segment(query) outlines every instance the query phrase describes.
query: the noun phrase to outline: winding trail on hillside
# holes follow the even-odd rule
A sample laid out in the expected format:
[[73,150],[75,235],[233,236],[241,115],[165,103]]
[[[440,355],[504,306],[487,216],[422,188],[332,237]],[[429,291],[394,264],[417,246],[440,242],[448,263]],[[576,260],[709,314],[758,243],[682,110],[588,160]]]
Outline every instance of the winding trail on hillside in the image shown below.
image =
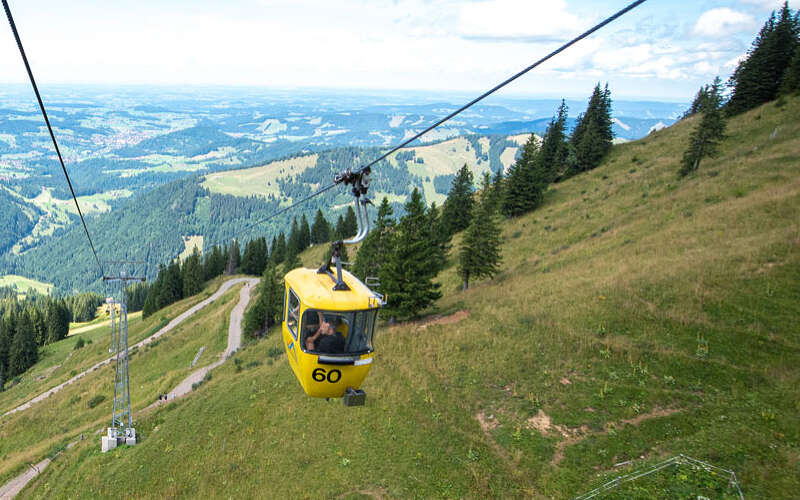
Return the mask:
[[[241,326],[244,312],[250,300],[252,288],[259,282],[259,278],[237,278],[224,283],[215,294],[180,315],[155,334],[136,344],[138,346],[148,343],[169,331],[186,319],[221,296],[226,291],[238,283],[245,283],[239,294],[239,301],[232,311],[229,324],[227,345],[225,351],[220,354],[218,360],[211,364],[201,368],[192,373],[170,392],[170,401],[180,397],[192,391],[192,385],[205,377],[206,373],[222,364],[241,347],[242,331]],[[29,469],[4,485],[0,489],[0,500],[12,499],[32,480],[40,474],[51,462],[51,458],[46,458],[35,465],[29,464]],[[98,367],[110,361],[109,359],[95,365],[88,370],[59,386],[58,389],[88,373]],[[141,411],[146,411],[169,401],[157,401]],[[78,443],[75,441],[67,445],[68,449]],[[37,398],[25,404],[30,406]],[[47,394],[58,390],[51,390]],[[20,410],[16,409],[8,413]]]
[[232,309],[229,325],[227,346],[225,351],[219,355],[219,359],[211,364],[200,368],[192,373],[168,393],[169,399],[157,401],[144,409],[147,410],[181,397],[192,391],[193,384],[198,383],[203,380],[207,373],[220,365],[237,351],[241,346],[242,331],[241,326],[244,312],[250,300],[250,295],[251,287],[253,287],[258,283],[259,279],[253,278],[248,280],[240,291],[238,304]]
[[[158,331],[152,335],[137,343],[129,348],[138,348],[150,343],[169,332],[181,323],[205,307],[219,298],[232,287],[240,283],[247,283],[248,295],[249,301],[249,290],[251,285],[258,282],[258,278],[236,278],[227,281],[221,285],[219,289],[209,297],[179,315]],[[37,396],[27,402],[12,409],[3,414],[4,417],[14,413],[28,409],[33,405],[49,397],[93,371],[115,360],[113,356],[97,363],[86,370],[78,374],[64,382]],[[232,316],[231,325],[233,325],[234,320]],[[241,334],[239,330],[239,345]],[[229,349],[231,340],[229,337]],[[239,317],[239,326],[241,321]]]

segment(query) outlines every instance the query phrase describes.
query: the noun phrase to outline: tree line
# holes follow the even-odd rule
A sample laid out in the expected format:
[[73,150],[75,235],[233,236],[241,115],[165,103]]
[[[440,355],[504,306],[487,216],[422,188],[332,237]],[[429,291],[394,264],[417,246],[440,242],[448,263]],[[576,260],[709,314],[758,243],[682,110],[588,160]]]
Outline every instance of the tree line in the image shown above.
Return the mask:
[[691,134],[678,173],[682,177],[698,170],[703,158],[718,156],[720,143],[724,140],[727,118],[753,109],[765,103],[800,91],[800,13],[790,10],[786,1],[777,14],[774,10],[757,35],[746,55],[727,82],[730,98],[724,99],[722,80],[717,76],[714,81],[701,87],[683,118],[693,117],[699,115],[700,119]]
[[85,294],[65,299],[43,296],[36,296],[22,300],[17,299],[15,290],[13,290],[14,295],[3,294],[4,298],[0,302],[0,392],[8,381],[22,374],[39,360],[39,348],[65,338],[69,331],[69,324],[73,317],[73,307],[80,307],[80,318],[94,317],[94,311],[103,299]]

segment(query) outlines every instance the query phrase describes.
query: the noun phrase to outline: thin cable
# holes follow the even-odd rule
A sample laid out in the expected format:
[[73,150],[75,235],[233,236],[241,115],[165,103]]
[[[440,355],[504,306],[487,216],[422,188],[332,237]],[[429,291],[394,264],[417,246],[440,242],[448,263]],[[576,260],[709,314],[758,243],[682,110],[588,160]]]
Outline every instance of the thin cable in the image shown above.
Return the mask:
[[[446,122],[527,73],[586,37],[609,24],[645,2],[647,0],[636,0],[617,12],[530,65],[474,99],[407,140],[401,143],[371,162],[357,169],[355,173],[361,173],[368,169],[417,139]],[[256,222],[246,226],[243,230],[267,221],[316,196],[336,186],[339,182],[334,182],[276,212]]]
[[499,90],[579,41],[612,22],[636,7],[644,3],[647,0],[637,0],[580,35],[571,40],[537,61],[456,110],[438,121],[424,130],[398,145],[389,151],[358,170],[358,172],[362,172],[439,126],[485,98]]
[[3,5],[9,22],[30,80],[54,146],[63,172],[65,176],[76,207],[93,254],[98,267],[100,271],[100,277],[104,276],[104,270],[96,251],[80,207],[67,171],[57,142],[37,86],[20,38],[9,7],[7,0],[2,0]]

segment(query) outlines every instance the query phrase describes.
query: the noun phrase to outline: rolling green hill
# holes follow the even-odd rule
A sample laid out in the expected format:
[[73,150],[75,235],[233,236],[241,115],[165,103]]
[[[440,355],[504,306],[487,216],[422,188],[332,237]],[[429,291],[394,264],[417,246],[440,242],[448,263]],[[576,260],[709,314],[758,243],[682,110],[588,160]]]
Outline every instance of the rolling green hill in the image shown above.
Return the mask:
[[[695,120],[691,118],[639,141],[615,146],[603,166],[550,188],[543,208],[504,224],[504,261],[502,274],[461,293],[453,264],[439,276],[445,294],[433,315],[421,321],[381,327],[376,340],[376,362],[364,388],[368,395],[366,407],[346,408],[339,402],[307,399],[289,371],[277,333],[247,347],[190,396],[138,418],[139,445],[102,455],[97,435],[66,451],[22,493],[21,498],[113,497],[156,498],[570,498],[629,470],[619,463],[648,464],[683,453],[735,471],[747,498],[791,498],[800,487],[800,333],[797,328],[800,304],[800,98],[778,105],[771,103],[731,120],[720,158],[704,161],[698,174],[678,180],[679,160]],[[696,470],[678,474],[666,470],[627,486],[611,498],[696,497],[728,498],[727,479]],[[23,432],[27,420],[0,421],[3,438]],[[40,405],[49,415],[66,404],[67,394]],[[210,329],[228,303],[208,312],[203,326]],[[98,428],[105,413],[91,414],[81,418]],[[133,377],[145,354],[132,359]],[[72,426],[61,435],[76,435]]]
[[[365,160],[378,157],[382,149],[349,147],[329,150],[303,156],[297,155],[257,167],[184,178],[132,196],[130,192],[113,192],[128,201],[117,200],[114,211],[107,212],[107,193],[82,198],[90,231],[101,260],[149,260],[151,279],[159,266],[186,252],[185,237],[201,237],[207,250],[213,243],[224,244],[236,237],[242,243],[255,237],[266,236],[269,242],[280,230],[289,230],[291,219],[277,218],[258,224],[279,209],[331,182],[335,174],[363,164]],[[423,189],[428,203],[443,202],[455,172],[467,162],[478,181],[482,172],[509,167],[525,135],[513,136],[469,136],[403,150],[375,166],[370,196],[377,201],[386,195],[398,210],[415,186]],[[54,199],[46,189],[34,200],[44,213],[34,235],[18,234],[14,252],[0,253],[0,265],[8,273],[52,283],[59,292],[101,290],[100,277],[81,225],[70,215],[69,202]],[[353,200],[349,190],[342,187],[328,192],[302,205],[303,212],[310,218],[319,207],[332,223]],[[32,228],[34,222],[24,218]]]

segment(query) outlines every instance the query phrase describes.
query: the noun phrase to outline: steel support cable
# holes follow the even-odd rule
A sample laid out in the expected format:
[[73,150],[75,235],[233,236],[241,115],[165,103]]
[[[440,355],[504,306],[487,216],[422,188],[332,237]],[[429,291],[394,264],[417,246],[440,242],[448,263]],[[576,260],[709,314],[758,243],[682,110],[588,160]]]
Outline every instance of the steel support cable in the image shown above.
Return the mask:
[[[371,162],[357,169],[355,173],[361,173],[368,169],[376,164],[464,111],[542,64],[565,50],[571,46],[609,24],[645,2],[647,0],[636,0],[586,31],[567,42],[535,62],[459,108],[415,135],[401,143]],[[327,191],[339,184],[339,182],[334,182],[299,200],[281,209],[266,217],[246,226],[243,230],[249,229],[282,214],[314,197]]]
[[10,10],[7,0],[2,0],[6,15],[18,47],[30,80],[56,152],[63,172],[65,176],[76,207],[95,260],[100,271],[100,277],[104,276],[104,271],[89,232],[67,171],[56,139],[35,80],[27,58],[19,35]]

